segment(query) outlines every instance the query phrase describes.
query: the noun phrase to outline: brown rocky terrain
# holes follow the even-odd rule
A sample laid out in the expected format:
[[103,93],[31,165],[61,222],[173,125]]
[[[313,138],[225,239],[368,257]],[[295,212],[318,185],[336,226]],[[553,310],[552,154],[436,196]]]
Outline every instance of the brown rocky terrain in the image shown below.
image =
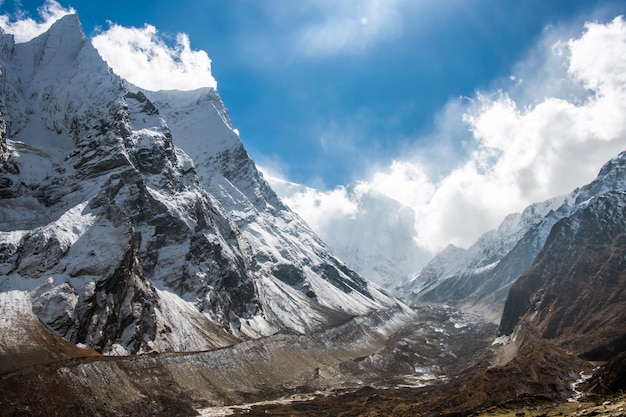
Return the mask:
[[255,416],[316,416],[369,417],[442,416],[503,417],[553,417],[560,416],[583,417],[601,416],[606,417],[623,417],[626,413],[626,395],[622,394],[585,400],[580,402],[560,401],[552,401],[544,398],[528,397],[502,403],[478,410],[455,411],[442,407],[450,394],[439,386],[435,389],[382,391],[369,388],[364,388],[356,392],[337,397],[321,397],[313,400],[282,404],[274,404],[256,405],[250,408],[244,408],[239,411],[240,415]]
[[195,415],[196,411],[284,398],[320,396],[320,401],[324,398],[340,400],[342,394],[359,396],[364,392],[383,392],[416,393],[425,387],[448,383],[448,375],[470,375],[469,370],[488,363],[491,358],[487,349],[495,333],[495,325],[457,311],[440,307],[426,307],[414,312],[389,312],[355,320],[341,327],[313,335],[278,335],[213,351],[188,353],[132,355],[125,357],[98,356],[67,359],[18,369],[0,374],[0,416],[36,415],[43,416],[54,410],[60,415],[153,415],[186,416]]
[[[66,359],[88,356],[100,356],[97,352],[88,347],[80,347],[64,339],[49,331],[36,317],[30,310],[30,306],[25,297],[21,297],[19,293],[0,293],[0,333],[4,336],[0,338],[0,374],[19,369],[24,367],[52,363]],[[10,304],[7,300],[7,296],[13,299]]]

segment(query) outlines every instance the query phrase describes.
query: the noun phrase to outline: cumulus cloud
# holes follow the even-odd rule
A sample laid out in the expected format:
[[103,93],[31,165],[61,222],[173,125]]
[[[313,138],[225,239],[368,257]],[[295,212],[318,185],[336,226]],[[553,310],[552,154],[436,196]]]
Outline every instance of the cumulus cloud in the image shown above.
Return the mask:
[[[290,207],[306,220],[313,229],[325,231],[332,229],[332,225],[343,224],[354,219],[358,211],[358,202],[354,195],[350,194],[346,187],[341,186],[327,192],[322,192],[313,188],[303,187],[299,187],[288,190],[282,189],[274,180],[272,182],[273,187],[283,195],[291,194],[291,198],[288,198]],[[332,238],[332,233],[327,233],[322,238]],[[335,228],[334,232],[338,232]]]
[[[579,39],[573,39],[568,42],[568,46],[571,51],[569,73],[582,82],[585,87],[604,95],[616,93],[623,93],[626,85],[626,32],[624,20],[621,16],[606,25],[595,23],[585,23],[585,35]],[[606,48],[598,48],[599,45],[606,46]]]
[[28,41],[48,30],[55,21],[68,14],[74,14],[77,12],[72,8],[63,8],[56,0],[46,0],[42,6],[37,9],[39,14],[39,20],[36,20],[21,11],[16,12],[13,16],[5,15],[0,15],[0,26],[6,33],[10,33],[14,35],[15,41],[19,43]]
[[154,26],[146,24],[143,28],[126,27],[111,23],[109,28],[94,37],[91,41],[103,58],[117,74],[136,85],[149,90],[191,90],[203,87],[217,88],[217,83],[211,72],[211,61],[205,51],[191,49],[188,35],[181,33],[177,34],[173,46],[167,43]]
[[[440,250],[449,243],[467,247],[486,231],[497,227],[507,213],[520,211],[531,203],[569,192],[593,179],[603,163],[625,149],[626,141],[626,25],[621,16],[608,23],[588,23],[573,37],[560,39],[556,27],[547,33],[531,56],[516,67],[515,83],[508,77],[493,91],[480,91],[470,98],[454,102],[442,110],[441,122],[432,137],[445,139],[451,134],[459,134],[458,123],[465,125],[465,140],[453,154],[457,163],[452,167],[443,157],[451,152],[417,149],[409,156],[378,169],[359,185],[393,199],[414,212],[414,237],[419,247],[432,252]],[[325,218],[360,215],[358,211],[368,209],[356,205],[355,194],[346,193],[343,187],[327,193],[289,195],[285,199],[316,227],[321,236],[332,236],[332,230],[324,230]],[[312,198],[324,204],[311,205]]]

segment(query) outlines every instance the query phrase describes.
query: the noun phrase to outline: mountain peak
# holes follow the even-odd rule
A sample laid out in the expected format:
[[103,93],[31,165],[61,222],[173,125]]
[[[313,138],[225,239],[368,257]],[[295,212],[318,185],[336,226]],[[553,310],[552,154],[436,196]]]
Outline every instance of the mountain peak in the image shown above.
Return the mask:
[[0,170],[0,202],[0,243],[9,250],[0,257],[0,291],[26,288],[36,316],[53,331],[72,342],[85,343],[104,353],[130,353],[175,350],[204,350],[285,330],[304,333],[334,326],[353,317],[399,306],[397,301],[347,268],[306,225],[283,204],[263,179],[231,125],[228,113],[214,88],[191,92],[142,92],[113,74],[83,33],[77,15],[69,15],[59,20],[45,33],[25,43],[17,44],[11,54],[0,56],[6,78],[3,118],[12,121],[6,135],[6,158],[19,169],[9,172]]
[[48,31],[35,38],[30,42],[36,50],[35,52],[38,62],[35,62],[35,66],[44,67],[49,65],[53,65],[57,67],[71,65],[76,59],[79,53],[88,42],[83,32],[82,26],[76,14],[71,14],[61,18],[52,25]]
[[71,33],[76,33],[80,34],[83,39],[87,39],[84,35],[81,22],[77,13],[72,13],[63,16],[53,23],[49,30],[46,33],[51,34],[58,32]]
[[63,53],[65,58],[69,58],[66,53],[74,52],[82,47],[87,41],[77,14],[68,14],[53,23],[49,29],[29,42],[32,42],[48,49]]
[[601,169],[597,177],[603,177],[607,175],[613,171],[618,167],[626,167],[626,150],[617,156],[606,163]]

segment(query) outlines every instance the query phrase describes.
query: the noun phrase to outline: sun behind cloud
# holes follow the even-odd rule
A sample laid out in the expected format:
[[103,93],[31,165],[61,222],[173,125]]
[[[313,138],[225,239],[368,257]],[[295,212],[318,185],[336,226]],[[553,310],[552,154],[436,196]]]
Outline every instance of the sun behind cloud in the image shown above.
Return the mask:
[[[607,23],[587,23],[575,38],[559,38],[556,27],[549,42],[542,40],[527,62],[535,63],[539,54],[547,58],[538,66],[520,63],[519,68],[524,69],[510,90],[480,91],[473,96],[448,107],[454,109],[431,134],[435,148],[439,141],[445,141],[451,121],[464,123],[468,132],[466,157],[437,177],[431,174],[440,165],[447,165],[446,153],[428,152],[420,148],[406,152],[406,157],[375,168],[367,179],[359,183],[359,187],[375,191],[393,199],[414,211],[414,234],[420,248],[435,253],[450,243],[464,247],[471,245],[482,233],[497,227],[507,214],[520,211],[530,204],[569,192],[593,179],[603,164],[626,148],[626,62],[626,24],[621,16]],[[344,216],[343,207],[354,207],[354,200],[340,188],[336,190],[284,195],[288,205],[302,208],[313,207],[312,201],[325,201],[313,210],[300,209],[301,214],[332,247],[336,226],[332,219]]]

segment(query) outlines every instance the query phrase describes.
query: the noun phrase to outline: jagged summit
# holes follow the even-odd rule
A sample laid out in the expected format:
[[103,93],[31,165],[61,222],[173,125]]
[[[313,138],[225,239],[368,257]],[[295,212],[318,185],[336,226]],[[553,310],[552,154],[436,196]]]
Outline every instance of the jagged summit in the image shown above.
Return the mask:
[[[71,14],[62,17],[53,24],[50,29],[29,42],[37,52],[36,54],[38,59],[33,62],[34,66],[41,68],[49,66],[66,67],[74,62],[81,50],[85,47],[95,51],[84,35],[80,21],[76,14]],[[52,69],[51,72],[56,72],[56,69]]]
[[304,333],[333,326],[361,314],[400,306],[394,299],[347,268],[277,196],[260,175],[230,123],[227,111],[215,89],[149,92],[133,86],[113,74],[83,34],[77,15],[69,15],[56,22],[49,31],[26,43],[15,44],[11,35],[1,35],[0,66],[0,154],[0,291],[7,294],[19,291],[21,304],[30,303],[33,313],[50,329],[71,342],[88,344],[100,352],[111,353],[209,349],[280,331]]

